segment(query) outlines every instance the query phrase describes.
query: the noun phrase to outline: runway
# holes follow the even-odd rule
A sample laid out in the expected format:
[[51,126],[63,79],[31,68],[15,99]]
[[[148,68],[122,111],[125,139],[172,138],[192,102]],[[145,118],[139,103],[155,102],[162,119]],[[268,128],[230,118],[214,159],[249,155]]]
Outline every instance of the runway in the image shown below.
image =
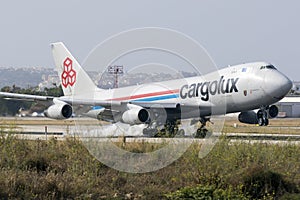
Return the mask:
[[[7,134],[13,133],[17,137],[21,139],[36,140],[47,140],[51,138],[54,138],[58,140],[63,140],[68,137],[74,137],[83,139],[89,138],[93,138],[103,142],[107,141],[118,142],[121,138],[127,142],[137,142],[160,143],[173,141],[174,142],[189,140],[193,140],[193,142],[201,143],[206,142],[209,138],[202,139],[194,138],[190,136],[179,138],[155,138],[145,137],[142,133],[143,125],[133,126],[122,124],[109,125],[106,123],[102,123],[96,120],[92,120],[87,118],[60,121],[56,120],[51,120],[43,118],[0,118],[1,132]],[[290,126],[280,127],[284,130],[292,130],[290,134],[272,133],[274,129],[278,129],[278,124],[267,128],[265,127],[255,127],[256,129],[263,128],[267,133],[258,133],[254,132],[250,133],[237,132],[221,133],[214,133],[213,137],[217,138],[221,137],[225,137],[232,142],[240,142],[278,144],[300,144],[300,133],[295,132],[294,130],[298,130],[298,120],[289,120],[289,122]],[[245,130],[245,126],[240,129],[233,129],[237,131]],[[284,123],[281,120],[276,122]],[[250,129],[255,128],[250,126]]]

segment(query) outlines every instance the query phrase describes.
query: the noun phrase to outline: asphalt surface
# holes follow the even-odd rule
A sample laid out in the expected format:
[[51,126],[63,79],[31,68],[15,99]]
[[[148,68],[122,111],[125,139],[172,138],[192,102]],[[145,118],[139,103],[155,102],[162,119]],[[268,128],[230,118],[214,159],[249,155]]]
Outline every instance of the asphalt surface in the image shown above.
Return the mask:
[[[145,137],[142,133],[142,129],[146,126],[142,125],[134,126],[118,123],[113,125],[109,124],[101,124],[96,121],[88,121],[90,120],[85,118],[73,120],[65,122],[53,120],[48,120],[44,118],[0,118],[1,132],[6,134],[13,133],[20,139],[39,140],[47,140],[54,137],[59,140],[63,140],[67,137],[89,138],[93,138],[103,142],[107,141],[118,142],[122,138],[128,142],[138,142],[161,143],[163,142],[193,140],[193,142],[203,143],[213,138],[216,139],[221,136],[225,136],[232,142],[240,142],[242,141],[252,143],[286,144],[289,143],[300,144],[300,134],[272,134],[250,133],[228,133],[224,134],[220,133],[214,133],[212,138],[208,136],[204,139],[200,139],[189,136],[182,138],[157,138]],[[300,127],[291,125],[292,130]],[[290,128],[286,126],[282,128]]]

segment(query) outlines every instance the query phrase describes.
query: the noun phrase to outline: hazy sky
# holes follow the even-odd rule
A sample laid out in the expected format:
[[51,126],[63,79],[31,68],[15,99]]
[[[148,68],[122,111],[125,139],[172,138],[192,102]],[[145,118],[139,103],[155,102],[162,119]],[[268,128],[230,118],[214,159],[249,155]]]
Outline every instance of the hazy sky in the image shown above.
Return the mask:
[[144,27],[160,27],[174,29],[190,36],[204,46],[219,67],[253,61],[265,61],[273,63],[284,73],[294,80],[300,80],[300,1],[296,0],[251,0],[246,1],[238,0],[230,0],[222,1],[218,0],[178,1],[170,0],[148,1],[136,0],[132,1],[112,0],[107,1],[69,0],[53,0],[49,1],[31,0],[21,1],[13,0],[1,1],[0,16],[1,35],[0,40],[0,67],[19,66],[38,66],[53,67],[53,62],[49,44],[56,41],[63,41],[80,63],[85,59],[87,55],[96,45],[110,36],[129,29]]

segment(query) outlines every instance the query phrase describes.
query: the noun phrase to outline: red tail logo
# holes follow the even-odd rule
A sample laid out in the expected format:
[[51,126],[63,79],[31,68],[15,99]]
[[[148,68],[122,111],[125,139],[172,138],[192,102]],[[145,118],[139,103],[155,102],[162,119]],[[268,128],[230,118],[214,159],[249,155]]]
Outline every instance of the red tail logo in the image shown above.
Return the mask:
[[73,68],[72,63],[73,65],[73,62],[68,56],[64,61],[63,63],[64,71],[63,71],[61,76],[62,80],[62,84],[65,89],[68,85],[73,86],[76,81],[76,72]]

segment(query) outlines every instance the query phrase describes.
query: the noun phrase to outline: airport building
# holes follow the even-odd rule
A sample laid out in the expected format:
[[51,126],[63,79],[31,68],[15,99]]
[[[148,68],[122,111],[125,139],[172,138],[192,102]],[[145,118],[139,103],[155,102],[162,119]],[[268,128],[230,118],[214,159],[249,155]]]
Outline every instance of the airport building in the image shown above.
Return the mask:
[[279,113],[278,117],[284,117],[299,118],[300,116],[300,96],[289,96],[284,98],[275,105],[277,105],[279,109]]

